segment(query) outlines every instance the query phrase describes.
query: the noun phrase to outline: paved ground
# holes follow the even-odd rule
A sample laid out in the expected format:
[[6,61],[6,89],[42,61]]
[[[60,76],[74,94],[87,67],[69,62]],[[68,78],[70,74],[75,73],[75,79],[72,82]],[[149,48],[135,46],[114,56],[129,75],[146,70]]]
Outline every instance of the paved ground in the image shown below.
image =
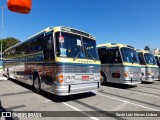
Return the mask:
[[[87,120],[91,119],[95,120],[116,119],[128,120],[129,119],[133,120],[137,119],[148,120],[153,119],[158,120],[160,117],[153,117],[153,115],[160,114],[160,81],[156,81],[151,84],[144,83],[140,84],[136,87],[127,86],[115,84],[110,84],[106,86],[101,86],[100,92],[92,93],[87,93],[63,97],[59,97],[45,92],[42,92],[40,95],[33,93],[30,86],[17,82],[13,80],[6,80],[4,81],[0,80],[0,98],[2,106],[3,111],[14,112],[19,111],[20,113],[19,115],[25,115],[21,112],[26,111],[50,111],[48,112],[40,112],[41,114],[36,115],[40,117],[40,115],[45,116],[53,116],[57,115],[59,117],[48,117],[37,118],[33,117],[29,118],[16,117],[12,118],[6,118],[2,117],[1,120],[40,120],[69,120]],[[152,113],[152,117],[135,117],[135,115],[142,115],[146,115],[146,113]],[[134,117],[124,117],[124,115],[130,116],[134,115]],[[137,111],[143,112],[141,114]],[[116,112],[110,112],[114,110]],[[128,112],[130,111],[136,111],[134,112]],[[69,116],[75,116],[73,117],[67,117]],[[119,116],[121,117],[114,117]]]

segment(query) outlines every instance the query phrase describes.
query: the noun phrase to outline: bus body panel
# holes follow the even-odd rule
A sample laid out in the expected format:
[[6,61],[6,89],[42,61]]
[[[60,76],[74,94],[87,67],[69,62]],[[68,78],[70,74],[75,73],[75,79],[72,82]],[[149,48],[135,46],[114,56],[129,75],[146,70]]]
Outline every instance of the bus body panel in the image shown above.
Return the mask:
[[[141,82],[141,67],[131,66],[126,66],[120,65],[122,66],[110,65],[102,65],[101,70],[101,71],[105,71],[105,72],[107,75],[107,82],[119,83],[124,84],[136,84]],[[128,76],[126,77],[124,76],[126,72],[127,74],[128,72]],[[116,76],[116,74],[120,74],[120,76]]]
[[141,69],[144,74],[142,81],[149,82],[154,82],[152,81],[158,80],[159,74],[159,70],[158,69],[160,68],[156,67],[143,66],[142,69]]

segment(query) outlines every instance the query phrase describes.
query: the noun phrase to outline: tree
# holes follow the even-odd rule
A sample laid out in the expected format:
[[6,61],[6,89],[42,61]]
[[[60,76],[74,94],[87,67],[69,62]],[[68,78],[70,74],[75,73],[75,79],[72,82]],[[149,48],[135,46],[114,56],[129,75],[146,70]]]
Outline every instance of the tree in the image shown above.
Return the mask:
[[146,50],[150,52],[150,48],[147,46],[145,46],[144,50]]
[[[2,45],[3,51],[12,46],[20,42],[21,41],[17,39],[12,37],[7,38],[2,40]],[[0,41],[0,45],[1,47],[1,43]]]

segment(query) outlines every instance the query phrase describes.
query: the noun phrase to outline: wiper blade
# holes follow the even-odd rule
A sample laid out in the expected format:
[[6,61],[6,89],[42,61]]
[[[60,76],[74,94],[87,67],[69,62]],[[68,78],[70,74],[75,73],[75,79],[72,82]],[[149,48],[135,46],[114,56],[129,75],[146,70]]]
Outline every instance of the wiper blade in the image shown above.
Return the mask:
[[94,61],[95,63],[96,60],[93,56],[88,50],[87,52],[91,57]]
[[137,61],[135,56],[133,56],[132,59],[132,64],[135,63],[137,62],[135,61]]
[[81,52],[81,48],[78,53],[76,55],[73,60],[75,61],[77,59]]

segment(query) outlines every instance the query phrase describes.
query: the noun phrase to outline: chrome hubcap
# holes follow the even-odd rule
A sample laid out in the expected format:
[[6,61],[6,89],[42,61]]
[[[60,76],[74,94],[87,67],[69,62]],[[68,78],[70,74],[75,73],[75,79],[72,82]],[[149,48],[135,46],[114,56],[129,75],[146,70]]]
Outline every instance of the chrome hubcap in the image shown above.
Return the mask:
[[39,81],[37,77],[34,81],[34,87],[37,89],[39,89]]

